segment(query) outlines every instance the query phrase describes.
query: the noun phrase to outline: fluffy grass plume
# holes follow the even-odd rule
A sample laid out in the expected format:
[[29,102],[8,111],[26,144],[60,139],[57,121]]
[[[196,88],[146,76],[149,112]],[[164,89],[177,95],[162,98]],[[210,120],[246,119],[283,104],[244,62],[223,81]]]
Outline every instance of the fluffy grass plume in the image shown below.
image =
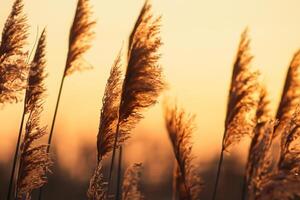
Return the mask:
[[40,120],[42,110],[44,94],[46,90],[44,84],[44,80],[46,76],[44,71],[46,63],[45,57],[46,37],[45,29],[41,35],[34,58],[31,64],[29,77],[28,78],[28,86],[26,92],[25,111],[28,115],[24,136],[20,150],[21,152],[19,168],[19,173],[17,181],[17,199],[30,199],[32,190],[39,188],[46,183],[46,174],[48,171],[51,164],[50,158],[47,152],[47,145],[41,144],[41,140],[44,135],[46,135],[46,127],[41,127]]
[[[50,151],[50,147],[52,140],[58,109],[59,104],[65,79],[69,75],[76,71],[79,71],[84,68],[85,64],[86,64],[83,60],[83,56],[90,47],[91,40],[94,34],[92,28],[96,23],[90,19],[91,12],[90,11],[89,0],[78,0],[76,11],[72,26],[70,30],[69,39],[69,45],[67,58],[63,76],[61,80],[57,99],[56,103],[50,131],[48,141],[49,146],[48,147],[48,152]],[[42,192],[41,190],[39,199],[41,199]]]
[[84,53],[91,47],[91,40],[94,36],[94,32],[92,30],[95,24],[95,21],[91,20],[91,13],[90,9],[89,0],[78,0],[76,11],[72,26],[70,30],[69,41],[69,45],[67,59],[65,69],[65,76],[69,75],[76,71],[79,71],[87,68],[87,64],[83,58]]
[[277,166],[268,176],[261,185],[260,191],[259,191],[257,199],[262,200],[272,199],[277,200],[288,200],[293,199],[300,196],[300,192],[299,188],[300,180],[299,174],[300,170],[300,147],[299,143],[300,133],[300,111],[299,106],[295,112],[290,121],[286,126],[285,124],[285,129],[281,138],[281,152],[280,159]]
[[97,167],[90,181],[88,192],[88,198],[91,199],[101,200],[105,198],[106,184],[103,177],[102,172],[102,158],[108,155],[108,153],[112,151],[114,142],[116,127],[118,120],[118,114],[120,101],[121,87],[121,73],[120,69],[121,61],[121,54],[119,54],[112,67],[106,86],[104,95],[102,101],[102,105],[99,130],[97,137],[97,144],[98,160]]
[[135,164],[129,167],[126,171],[124,177],[122,188],[122,200],[143,200],[144,198],[144,197],[141,192],[140,188],[141,172],[142,168],[142,164],[140,163],[135,163]]
[[248,159],[246,167],[245,178],[245,188],[244,194],[248,197],[245,199],[255,199],[255,194],[260,188],[261,183],[264,179],[267,174],[271,171],[272,160],[271,153],[271,147],[274,130],[275,122],[274,120],[269,120],[271,119],[271,115],[269,111],[269,101],[267,98],[267,93],[264,87],[261,93],[260,101],[258,106],[257,115],[258,123],[256,126],[254,136],[251,142]]
[[280,103],[278,108],[276,117],[280,122],[275,133],[275,136],[279,135],[283,130],[284,129],[284,125],[290,120],[298,105],[300,101],[300,50],[294,54],[294,55],[290,64],[286,77],[285,84],[283,89]]
[[97,142],[98,160],[105,156],[112,151],[114,142],[116,128],[118,121],[118,116],[120,101],[121,88],[122,84],[120,66],[121,68],[121,54],[119,54],[111,70],[109,78],[106,85],[104,96],[102,100],[102,105],[99,130],[97,137]]
[[22,0],[16,0],[13,5],[11,12],[7,19],[2,33],[0,49],[0,104],[18,102],[20,99],[21,92],[25,88],[27,72],[28,68],[26,62],[27,54],[24,50],[24,46],[26,43],[28,31],[27,19],[23,11],[24,4]]
[[107,199],[106,195],[107,189],[107,184],[104,179],[103,175],[102,166],[102,160],[99,160],[98,163],[97,167],[90,181],[90,184],[87,192],[87,196],[89,200],[103,200]]
[[223,138],[222,143],[222,147],[219,160],[215,182],[214,187],[212,200],[216,200],[217,192],[223,159],[224,155],[224,151],[228,150],[230,146],[239,143],[242,138],[246,135],[248,135],[252,137],[257,123],[257,119],[256,115],[259,102],[260,90],[261,90],[258,81],[258,72],[253,71],[251,68],[251,62],[253,57],[250,53],[250,40],[248,37],[248,31],[247,29],[242,33],[239,45],[238,50],[234,64],[228,100],[226,117],[225,122],[225,126]]
[[131,34],[129,40],[127,67],[122,89],[121,98],[121,102],[119,112],[120,137],[119,142],[126,138],[131,130],[132,130],[142,117],[141,110],[156,103],[159,95],[164,88],[164,84],[162,76],[162,70],[158,62],[160,55],[158,51],[161,45],[160,30],[160,17],[156,18],[153,17],[151,11],[152,6],[146,1],[143,7]]
[[225,123],[225,133],[223,143],[223,149],[226,150],[230,145],[238,143],[244,135],[248,135],[252,136],[256,123],[256,111],[258,106],[259,100],[259,94],[258,73],[251,70],[251,62],[253,57],[249,53],[250,49],[249,46],[250,40],[248,37],[248,33],[247,28],[241,36],[240,45],[239,43],[238,51],[234,65],[229,95],[228,102],[226,118]]
[[25,97],[25,112],[28,113],[33,110],[35,105],[37,105],[40,100],[44,97],[44,94],[46,90],[44,81],[45,81],[46,76],[47,76],[45,72],[46,62],[46,30],[44,29],[40,37],[34,57],[31,63],[31,64],[28,77],[28,82]]
[[192,146],[191,141],[192,134],[194,130],[194,116],[188,115],[185,111],[174,106],[173,108],[167,107],[165,109],[165,120],[166,126],[173,148],[174,154],[176,159],[179,172],[175,178],[179,182],[175,183],[178,195],[180,199],[194,200],[199,199],[199,194],[202,188],[202,184],[199,176],[196,171],[196,168],[192,162],[193,158],[192,153]]
[[130,35],[127,56],[126,72],[121,91],[121,99],[119,108],[117,128],[114,140],[113,151],[109,175],[109,183],[110,185],[116,148],[121,145],[129,136],[130,132],[143,117],[141,113],[142,110],[155,104],[159,95],[164,88],[164,84],[162,76],[162,69],[159,64],[160,53],[158,51],[161,45],[160,30],[160,17],[154,18],[152,14],[152,6],[146,1],[134,26],[132,33]]
[[35,107],[34,111],[30,111],[28,119],[26,124],[26,128],[24,138],[21,147],[21,154],[20,161],[19,174],[17,184],[17,199],[31,199],[31,192],[35,189],[39,188],[45,184],[47,180],[46,174],[49,170],[51,164],[51,160],[47,151],[47,145],[40,144],[40,140],[46,133],[46,127],[40,127],[40,116],[42,109],[41,107]]

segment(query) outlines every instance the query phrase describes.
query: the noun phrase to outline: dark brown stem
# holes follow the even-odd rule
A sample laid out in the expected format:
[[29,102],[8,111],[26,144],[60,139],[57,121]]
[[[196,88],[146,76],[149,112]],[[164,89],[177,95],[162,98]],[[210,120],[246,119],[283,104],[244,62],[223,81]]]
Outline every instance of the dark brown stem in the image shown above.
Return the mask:
[[[50,151],[50,147],[52,140],[53,133],[55,125],[57,113],[60,100],[63,86],[64,84],[65,77],[65,73],[64,73],[61,80],[59,91],[57,99],[54,113],[49,136],[48,141],[47,153],[51,152]],[[42,195],[43,187],[41,187],[39,191],[39,195],[38,199],[41,200],[42,200]]]
[[11,193],[13,189],[13,184],[15,176],[16,170],[17,159],[20,146],[20,144],[22,133],[24,121],[26,112],[25,107],[25,101],[24,103],[24,107],[22,115],[21,123],[19,128],[19,132],[17,141],[16,146],[14,157],[12,169],[10,179],[8,191],[7,196],[7,200],[9,200],[11,195]]
[[222,148],[220,154],[218,165],[217,173],[215,181],[213,193],[212,200],[216,200],[217,191],[219,183],[219,181],[221,173],[221,168],[223,163],[224,151],[225,150],[224,146],[224,142],[226,131],[227,130],[224,130],[222,142]]
[[122,195],[121,188],[121,178],[122,162],[122,157],[123,153],[122,155],[123,150],[121,149],[123,149],[122,146],[120,146],[119,151],[118,167],[117,179],[117,183],[116,198],[115,198],[116,200],[121,199],[122,199],[121,196]]
[[112,155],[110,165],[110,167],[108,181],[108,190],[107,195],[109,195],[111,184],[112,179],[112,175],[114,164],[115,157],[117,146],[117,142],[119,135],[119,129],[120,123],[119,125],[120,120],[120,116],[118,119],[118,123],[116,128],[116,132],[114,140],[114,143]]

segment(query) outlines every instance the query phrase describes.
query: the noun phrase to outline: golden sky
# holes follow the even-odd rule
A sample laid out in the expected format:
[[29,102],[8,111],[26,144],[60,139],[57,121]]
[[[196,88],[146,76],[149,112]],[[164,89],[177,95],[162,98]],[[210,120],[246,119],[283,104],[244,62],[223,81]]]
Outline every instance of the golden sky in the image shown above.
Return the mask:
[[[277,105],[283,84],[287,67],[294,52],[300,48],[300,28],[299,24],[300,14],[298,10],[300,6],[300,0],[283,1],[279,0],[251,0],[246,1],[236,0],[219,1],[213,0],[153,0],[155,14],[163,16],[162,27],[162,39],[165,45],[161,48],[162,56],[161,63],[171,90],[166,94],[177,98],[178,102],[189,111],[197,114],[197,124],[198,128],[195,134],[195,146],[199,152],[199,157],[207,159],[212,157],[215,150],[220,148],[228,89],[231,76],[232,64],[235,56],[240,34],[247,26],[250,32],[252,52],[255,56],[253,66],[262,72],[262,80],[269,90],[273,108]],[[91,49],[86,56],[86,60],[93,66],[93,70],[75,74],[67,78],[63,92],[58,114],[54,139],[61,155],[71,149],[74,153],[64,158],[63,162],[67,165],[76,161],[76,152],[78,146],[83,140],[95,144],[103,92],[110,68],[122,44],[126,47],[127,38],[143,4],[144,0],[91,0],[93,7],[93,16],[97,21],[96,36]],[[76,0],[25,0],[25,6],[31,28],[28,49],[32,48],[38,29],[40,33],[42,28],[46,26],[48,35],[48,76],[47,80],[48,96],[45,104],[44,123],[50,125],[59,83],[64,67],[66,56],[69,29],[75,12]],[[0,160],[6,160],[14,145],[21,115],[22,105],[7,105],[0,111]],[[149,140],[154,141],[157,137],[167,139],[161,114],[161,104],[146,112],[146,117],[134,131],[133,141],[140,141],[132,145],[137,145],[141,146]],[[1,0],[0,7],[0,26],[1,30],[11,8],[13,0]],[[132,148],[129,141],[128,149]]]

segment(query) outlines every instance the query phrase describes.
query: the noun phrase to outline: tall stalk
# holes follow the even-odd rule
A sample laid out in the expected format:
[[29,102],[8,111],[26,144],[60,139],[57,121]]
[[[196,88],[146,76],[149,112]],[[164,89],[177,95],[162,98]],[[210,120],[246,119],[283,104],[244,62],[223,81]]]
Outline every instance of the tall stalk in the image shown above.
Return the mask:
[[18,155],[22,133],[24,121],[26,112],[25,109],[26,106],[24,102],[24,106],[21,120],[21,124],[20,124],[18,136],[16,145],[14,157],[13,164],[11,172],[10,180],[9,185],[7,196],[7,200],[10,200],[11,193],[13,189],[13,183],[15,176],[15,171]]
[[[21,139],[24,122],[25,117],[26,113],[26,97],[27,95],[25,94],[24,104],[23,109],[19,131],[16,145],[14,157],[12,169],[11,174],[8,191],[7,198],[7,200],[9,200],[11,192],[11,191],[13,188],[13,183],[15,176],[16,167],[18,155],[19,150],[20,146]],[[39,30],[37,27],[37,33],[36,37],[35,42],[29,55],[27,58],[26,62],[26,66],[28,64],[35,47],[37,43],[38,39],[38,34]],[[29,75],[28,73],[27,81],[27,85],[28,85]]]
[[108,180],[108,184],[107,189],[108,187],[107,195],[109,195],[110,191],[111,184],[112,178],[112,176],[114,164],[115,157],[118,138],[119,136],[120,120],[120,116],[119,114],[118,121],[116,129],[116,133],[115,134],[113,147],[114,147],[112,151],[112,157],[111,157],[109,173]]
[[[53,117],[50,131],[48,140],[47,153],[51,152],[50,151],[50,147],[52,140],[53,133],[55,125],[57,114],[59,103],[61,98],[62,90],[64,83],[65,78],[65,74],[63,74],[60,84],[60,86],[57,99],[54,113]],[[42,198],[42,194],[43,188],[42,186],[39,190],[39,195],[38,199],[41,200]]]
[[120,186],[121,186],[121,178],[122,162],[122,158],[123,152],[122,154],[123,149],[122,146],[120,146],[119,151],[118,164],[117,179],[117,183],[116,198],[115,198],[116,200],[121,199],[121,196],[122,194]]
[[158,50],[162,43],[159,35],[160,31],[160,17],[154,18],[151,12],[152,5],[146,0],[144,5],[129,37],[129,41],[127,55],[126,71],[120,94],[121,97],[118,105],[116,119],[116,130],[114,134],[113,141],[111,162],[108,183],[108,190],[109,192],[112,180],[112,175],[116,151],[122,144],[125,140],[129,138],[131,132],[143,117],[141,111],[155,104],[160,93],[165,87],[162,75],[162,69],[158,63],[160,56]]
[[[217,172],[215,181],[214,186],[212,200],[216,200],[218,185],[219,185],[219,181],[221,173],[222,166],[224,157],[224,149],[223,142],[222,143],[222,148],[221,150],[219,159],[218,164]],[[225,141],[224,140],[225,134],[224,132],[222,141]]]

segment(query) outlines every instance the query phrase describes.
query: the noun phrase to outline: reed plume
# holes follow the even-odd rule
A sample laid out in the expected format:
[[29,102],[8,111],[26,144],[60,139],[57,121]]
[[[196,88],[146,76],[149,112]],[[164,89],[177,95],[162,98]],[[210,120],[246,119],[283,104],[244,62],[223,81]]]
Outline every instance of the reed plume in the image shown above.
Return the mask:
[[160,56],[158,52],[159,48],[161,45],[161,39],[159,35],[160,31],[160,17],[154,19],[151,10],[152,7],[147,0],[143,7],[132,32],[129,38],[127,69],[123,84],[121,98],[121,102],[119,110],[119,124],[120,128],[118,142],[125,138],[140,120],[142,117],[141,110],[149,107],[155,104],[159,95],[164,88],[164,84],[162,78],[162,70],[158,63]]
[[0,104],[17,102],[20,100],[21,92],[25,89],[27,73],[28,67],[26,63],[27,52],[23,50],[26,43],[28,28],[26,15],[23,13],[23,9],[24,5],[22,0],[16,0],[13,5],[11,12],[7,19],[2,33],[0,49]]
[[255,194],[260,188],[261,183],[264,179],[267,174],[272,170],[272,163],[271,150],[272,140],[274,132],[274,127],[277,123],[273,120],[269,120],[271,119],[269,108],[269,101],[267,98],[267,94],[265,88],[262,88],[260,100],[256,115],[257,115],[258,122],[256,126],[254,136],[251,142],[245,174],[244,186],[243,197],[245,199],[255,199]]
[[192,153],[192,147],[191,140],[192,134],[194,130],[194,116],[189,115],[185,113],[185,111],[174,106],[174,108],[167,107],[165,110],[165,120],[166,126],[173,148],[174,153],[177,163],[179,173],[177,174],[176,181],[178,181],[176,184],[178,191],[179,199],[194,200],[199,199],[199,195],[202,188],[202,184],[199,176],[196,171],[196,168],[192,162],[193,158]]
[[246,134],[252,137],[256,124],[256,114],[258,106],[259,100],[260,87],[258,81],[258,72],[253,71],[251,68],[251,62],[253,57],[250,53],[250,40],[248,37],[248,31],[247,29],[242,33],[240,41],[236,58],[234,63],[229,94],[228,100],[226,117],[225,122],[225,127],[222,144],[222,147],[219,160],[216,178],[213,194],[213,200],[217,199],[216,198],[217,191],[223,158],[223,153],[231,146],[238,143]]
[[[64,83],[66,77],[72,74],[76,71],[80,71],[84,68],[85,64],[83,57],[91,45],[91,40],[95,34],[92,30],[93,26],[95,25],[95,21],[91,20],[91,13],[90,9],[89,0],[78,0],[77,6],[74,19],[70,30],[69,37],[69,45],[67,58],[65,67],[63,75],[61,79],[58,95],[56,103],[53,117],[50,131],[48,141],[48,147],[47,152],[50,152],[50,147],[52,140],[54,128],[60,100]],[[39,196],[39,200],[43,199],[42,198],[42,189],[40,189]]]
[[44,135],[46,135],[46,127],[42,127],[40,124],[40,119],[43,108],[43,99],[46,90],[45,88],[44,81],[46,76],[45,71],[46,62],[45,58],[46,38],[46,34],[44,29],[40,37],[35,55],[30,66],[30,70],[24,104],[24,112],[29,115],[26,124],[24,137],[20,149],[21,154],[20,157],[19,172],[17,182],[17,199],[30,199],[32,191],[44,185],[47,179],[46,175],[52,162],[47,152],[47,145],[41,144],[41,140]]
[[104,95],[102,101],[102,105],[99,130],[97,137],[97,144],[98,160],[97,167],[90,181],[90,185],[87,193],[89,199],[94,199],[98,200],[105,199],[106,192],[107,186],[105,182],[101,171],[102,169],[102,161],[103,157],[107,156],[113,149],[114,140],[116,127],[118,120],[118,114],[120,101],[121,85],[121,72],[120,68],[121,64],[121,54],[120,52],[115,61],[111,70],[110,75],[107,81]]
[[17,161],[22,133],[24,120],[26,116],[25,115],[33,112],[36,107],[40,107],[40,101],[43,99],[45,91],[46,91],[44,83],[44,79],[46,78],[45,70],[46,64],[45,54],[46,50],[46,33],[44,29],[40,37],[36,51],[33,59],[30,65],[29,73],[27,79],[27,86],[25,95],[24,106],[20,127],[17,141],[16,146],[12,169],[9,186],[7,199],[9,200],[13,185],[13,181],[15,177]]
[[300,100],[300,92],[299,94],[300,88],[300,50],[298,50],[294,55],[289,67],[286,77],[284,88],[282,92],[281,100],[278,108],[276,117],[279,121],[281,123],[279,123],[275,133],[275,136],[280,135],[281,132],[284,131],[284,125],[290,120],[298,105]]
[[40,127],[40,117],[42,109],[41,104],[38,105],[36,105],[34,110],[30,111],[26,126],[24,138],[21,147],[21,152],[19,172],[17,183],[17,199],[31,199],[31,192],[35,189],[39,188],[45,184],[47,180],[46,175],[52,162],[47,151],[47,145],[41,144],[40,143],[41,138],[46,134],[46,127]]
[[89,0],[78,0],[78,2],[75,15],[72,26],[70,30],[69,39],[69,45],[67,59],[65,69],[65,76],[71,75],[74,71],[80,71],[86,68],[87,65],[84,61],[83,56],[91,46],[91,41],[94,36],[92,29],[95,25],[95,21],[91,20],[91,13],[90,9]]
[[104,179],[102,169],[102,161],[101,158],[98,162],[97,168],[96,168],[92,177],[90,181],[90,184],[88,189],[87,194],[88,199],[93,200],[106,200],[107,186],[107,184]]
[[[154,18],[151,12],[152,8],[148,1],[146,1],[135,24],[131,34],[130,33],[127,57],[127,67],[121,93],[121,100],[119,108],[118,120],[114,142],[109,175],[109,183],[110,185],[116,148],[117,146],[121,146],[124,141],[128,138],[131,131],[142,118],[141,111],[155,104],[159,95],[164,88],[164,84],[162,76],[162,70],[158,63],[160,56],[158,51],[161,44],[161,39],[159,35],[160,31],[160,17]],[[119,180],[118,182],[117,192],[119,189]],[[118,175],[118,180],[120,176]]]
[[63,76],[61,81],[56,104],[53,118],[50,132],[48,142],[49,145],[48,150],[49,151],[50,146],[52,139],[53,132],[55,124],[56,118],[57,113],[65,77],[72,74],[74,72],[82,69],[83,63],[83,56],[90,47],[91,38],[94,34],[92,28],[96,23],[90,19],[91,12],[90,11],[89,0],[78,0],[76,12],[70,32],[69,37],[69,46],[67,58]]
[[129,167],[126,171],[124,177],[122,188],[123,192],[122,193],[122,200],[143,200],[144,198],[144,197],[141,192],[140,187],[141,172],[142,168],[142,164],[140,163],[135,163],[134,165]]
[[268,174],[268,176],[261,185],[261,188],[257,196],[257,199],[262,200],[266,199],[283,200],[288,200],[293,199],[300,196],[300,192],[299,188],[300,180],[299,174],[300,170],[300,149],[299,140],[300,134],[299,130],[300,126],[300,110],[298,106],[291,119],[287,125],[285,125],[285,129],[281,138],[281,152],[280,159],[277,166],[275,170]]
[[41,34],[33,60],[32,60],[29,72],[28,79],[27,87],[25,97],[25,112],[28,113],[33,110],[40,100],[43,99],[46,90],[44,81],[47,76],[45,72],[46,62],[46,30],[45,28]]
[[250,65],[253,58],[249,53],[250,49],[249,45],[251,40],[248,37],[248,33],[246,28],[241,37],[241,40],[239,46],[237,56],[234,65],[230,89],[229,94],[225,124],[225,134],[223,144],[223,149],[226,150],[230,146],[239,142],[243,136],[248,135],[252,136],[256,123],[256,111],[258,106],[259,100],[259,94],[258,73],[251,71]]
[[116,128],[118,121],[118,115],[120,102],[120,98],[122,83],[120,66],[121,68],[121,54],[119,54],[111,70],[109,78],[106,85],[104,96],[102,100],[102,105],[99,130],[97,137],[97,142],[98,160],[100,160],[110,152],[113,150],[114,139],[115,135]]

